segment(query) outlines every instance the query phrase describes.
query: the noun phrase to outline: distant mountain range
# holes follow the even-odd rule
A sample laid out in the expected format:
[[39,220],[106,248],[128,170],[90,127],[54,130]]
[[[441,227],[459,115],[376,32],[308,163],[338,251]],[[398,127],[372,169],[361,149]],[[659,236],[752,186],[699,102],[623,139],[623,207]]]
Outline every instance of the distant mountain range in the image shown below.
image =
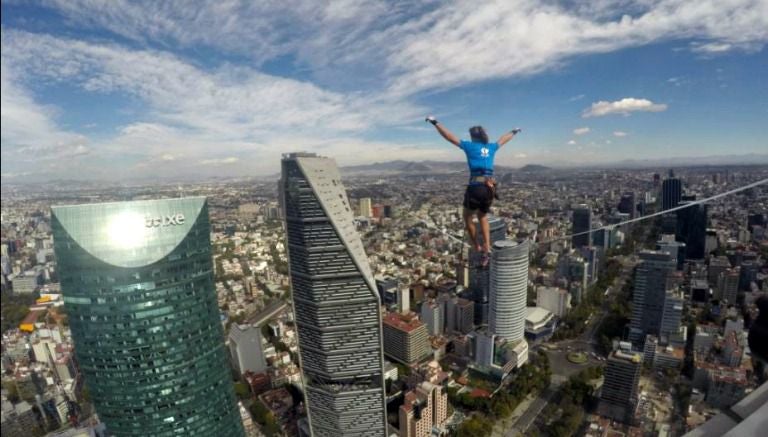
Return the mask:
[[[380,162],[371,164],[341,167],[341,172],[345,175],[352,176],[357,175],[418,174],[438,174],[461,173],[466,171],[466,163],[463,161],[450,161],[446,162],[436,161],[426,161],[416,162],[400,160]],[[502,166],[496,166],[496,170],[504,172],[513,171],[526,171],[530,172],[547,170],[550,168],[540,165],[530,164],[518,169]]]
[[[528,164],[519,168],[496,166],[497,173],[512,172],[543,172],[558,169],[627,169],[714,166],[745,165],[768,165],[768,154],[753,154],[739,155],[725,155],[698,157],[675,157],[663,159],[629,160],[594,164],[559,161],[550,163],[551,167],[538,164]],[[416,162],[400,160],[395,161],[377,162],[371,164],[341,167],[341,172],[347,176],[362,175],[413,174],[417,173],[428,174],[440,174],[464,172],[467,164],[463,161],[451,161],[447,162],[435,161],[426,161]]]

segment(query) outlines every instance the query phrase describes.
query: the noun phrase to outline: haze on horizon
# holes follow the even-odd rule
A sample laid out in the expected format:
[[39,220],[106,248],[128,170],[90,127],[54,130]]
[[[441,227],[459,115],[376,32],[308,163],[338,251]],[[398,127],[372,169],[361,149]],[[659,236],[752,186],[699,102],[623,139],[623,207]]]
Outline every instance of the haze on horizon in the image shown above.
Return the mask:
[[589,165],[630,160],[657,160],[672,157],[765,154],[768,131],[768,70],[765,45],[768,40],[768,0],[637,1],[609,0],[587,3],[525,0],[477,4],[465,2],[399,2],[396,6],[380,1],[319,2],[303,1],[258,4],[244,1],[209,2],[192,11],[184,2],[44,1],[2,2],[2,182],[78,178],[119,180],[139,177],[240,176],[275,174],[282,153],[301,149],[333,157],[343,166],[395,160],[455,161],[463,158],[422,122],[425,115],[434,114],[453,131],[464,136],[469,125],[483,124],[494,138],[519,125],[525,131],[498,155],[498,164],[517,167],[527,164]]

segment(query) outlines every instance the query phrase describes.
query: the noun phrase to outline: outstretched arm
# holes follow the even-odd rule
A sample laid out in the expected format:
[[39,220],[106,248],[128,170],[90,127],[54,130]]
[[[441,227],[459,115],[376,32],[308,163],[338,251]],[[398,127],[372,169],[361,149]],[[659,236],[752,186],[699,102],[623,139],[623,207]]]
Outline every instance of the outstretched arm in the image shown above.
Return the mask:
[[520,128],[516,128],[511,131],[506,133],[500,137],[497,141],[499,148],[501,147],[508,142],[513,139],[514,136],[522,130]]
[[460,140],[446,128],[441,124],[433,117],[429,115],[425,121],[433,124],[439,133],[444,139],[458,147],[460,146]]

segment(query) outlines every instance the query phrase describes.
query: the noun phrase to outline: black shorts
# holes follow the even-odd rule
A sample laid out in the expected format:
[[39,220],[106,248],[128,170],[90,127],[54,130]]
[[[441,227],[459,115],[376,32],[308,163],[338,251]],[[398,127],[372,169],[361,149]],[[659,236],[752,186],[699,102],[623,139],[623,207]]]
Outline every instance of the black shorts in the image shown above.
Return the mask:
[[490,188],[489,188],[484,184],[475,184],[471,185],[468,185],[465,193],[463,207],[472,211],[479,210],[483,213],[488,213],[493,201],[493,194]]

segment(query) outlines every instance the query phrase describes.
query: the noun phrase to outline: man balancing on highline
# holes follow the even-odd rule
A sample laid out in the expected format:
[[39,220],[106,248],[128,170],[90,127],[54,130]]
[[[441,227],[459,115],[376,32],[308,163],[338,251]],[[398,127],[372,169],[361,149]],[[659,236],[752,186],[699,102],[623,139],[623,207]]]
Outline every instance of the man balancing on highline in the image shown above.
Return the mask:
[[[429,116],[426,121],[433,124],[444,139],[463,150],[466,156],[470,172],[470,178],[465,192],[463,204],[463,215],[465,226],[476,251],[482,252],[481,261],[482,267],[487,267],[490,257],[490,231],[487,216],[490,207],[496,194],[496,182],[493,176],[493,162],[496,151],[513,138],[522,129],[516,128],[503,135],[494,143],[489,143],[488,136],[482,126],[474,126],[469,129],[471,141],[460,140],[433,117]],[[479,245],[476,227],[473,218],[476,214],[479,221],[483,237],[483,245]]]

